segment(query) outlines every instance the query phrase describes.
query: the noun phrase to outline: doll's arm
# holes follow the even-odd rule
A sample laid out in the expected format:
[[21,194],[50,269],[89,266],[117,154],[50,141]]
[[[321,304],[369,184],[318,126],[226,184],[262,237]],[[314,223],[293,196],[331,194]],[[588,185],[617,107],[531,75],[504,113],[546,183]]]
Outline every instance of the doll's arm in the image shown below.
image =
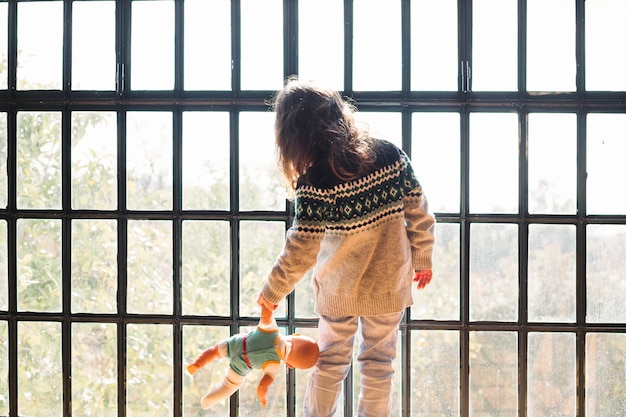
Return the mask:
[[267,404],[267,392],[269,387],[273,382],[275,378],[271,375],[266,373],[262,378],[259,383],[257,387],[257,396],[262,407],[265,407]]
[[261,316],[260,323],[264,325],[270,325],[272,322],[273,315],[273,311],[269,309],[263,304],[261,307]]

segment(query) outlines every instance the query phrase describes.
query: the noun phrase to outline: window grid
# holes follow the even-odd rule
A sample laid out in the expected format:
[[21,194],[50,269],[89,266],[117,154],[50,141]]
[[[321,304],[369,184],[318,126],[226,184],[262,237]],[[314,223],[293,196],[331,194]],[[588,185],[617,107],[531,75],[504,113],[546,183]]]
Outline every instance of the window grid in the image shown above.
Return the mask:
[[[183,415],[183,327],[189,325],[226,325],[233,334],[242,326],[255,325],[258,318],[240,315],[240,222],[253,220],[290,223],[293,215],[291,207],[276,211],[240,211],[238,205],[240,200],[239,115],[247,111],[266,111],[265,101],[273,93],[269,90],[241,91],[240,0],[231,1],[232,91],[185,91],[183,85],[183,50],[184,0],[175,0],[175,77],[173,91],[132,91],[130,43],[132,0],[116,0],[116,52],[118,56],[116,92],[71,91],[72,58],[70,47],[64,47],[62,91],[16,89],[18,52],[17,41],[17,14],[20,1],[7,2],[8,24],[7,74],[9,89],[0,92],[0,110],[7,113],[8,167],[8,205],[0,214],[7,224],[8,311],[0,312],[0,319],[8,324],[9,415],[17,416],[21,406],[18,402],[18,356],[19,324],[30,322],[61,323],[62,336],[63,415],[71,415],[71,375],[72,323],[109,323],[117,325],[117,410],[119,416],[126,416],[127,324],[163,324],[172,325],[173,415]],[[415,348],[411,342],[411,333],[418,331],[448,330],[458,333],[461,370],[459,377],[459,416],[470,416],[470,338],[477,332],[512,332],[516,334],[518,360],[517,415],[525,417],[528,404],[528,337],[530,333],[563,333],[576,335],[576,406],[579,415],[586,416],[585,366],[587,362],[586,339],[589,333],[626,333],[626,323],[591,323],[587,321],[587,225],[625,225],[625,214],[587,215],[586,195],[587,137],[587,116],[596,113],[624,114],[623,92],[591,92],[585,90],[585,1],[576,0],[576,51],[577,67],[575,92],[537,94],[526,92],[527,0],[518,0],[518,92],[475,92],[471,90],[472,34],[472,1],[458,1],[459,44],[459,63],[458,92],[426,92],[410,90],[410,18],[411,0],[402,0],[402,91],[354,91],[352,53],[353,1],[345,0],[344,75],[344,92],[355,99],[361,111],[401,112],[402,118],[402,143],[405,150],[411,152],[412,114],[416,112],[450,111],[460,114],[461,195],[459,213],[437,213],[438,223],[458,225],[460,232],[460,308],[458,320],[429,320],[407,319],[401,328],[400,368],[402,384],[402,416],[411,415],[411,397],[416,394],[409,367]],[[562,112],[575,114],[577,122],[577,160],[576,213],[565,215],[528,214],[528,116],[535,112]],[[480,112],[493,113],[510,112],[517,115],[519,122],[519,169],[518,214],[473,213],[470,208],[470,116]],[[198,110],[225,111],[230,114],[229,210],[184,210],[182,204],[182,112]],[[519,303],[517,321],[472,321],[470,311],[470,226],[477,224],[513,224],[518,226],[518,255]],[[537,224],[573,225],[576,229],[576,322],[539,322],[528,321],[528,227]],[[230,316],[210,317],[182,314],[181,287],[182,224],[187,220],[220,220],[229,222],[231,269]],[[173,206],[171,210],[127,210],[126,145],[127,112],[169,110],[173,117]],[[78,110],[114,111],[117,115],[117,209],[109,211],[71,209],[71,146],[70,141],[72,112]],[[24,209],[17,206],[17,116],[20,111],[59,111],[62,115],[62,209]],[[117,221],[118,255],[117,276],[117,314],[71,313],[71,222],[76,219],[113,219]],[[127,311],[128,221],[149,219],[171,221],[173,230],[173,297],[172,314],[131,314]],[[17,221],[24,219],[60,219],[62,226],[62,312],[29,312],[18,309]],[[284,0],[284,76],[298,72],[298,3],[292,0]],[[277,319],[288,331],[316,325],[315,320],[297,317],[293,308],[294,294],[288,297],[287,315]],[[295,372],[290,370],[286,398],[288,415],[296,415]],[[344,415],[353,415],[353,373],[346,379]],[[65,21],[71,23],[74,1],[64,0],[63,11]],[[72,42],[71,24],[64,25],[64,43]],[[240,415],[234,396],[230,402],[230,415]]]

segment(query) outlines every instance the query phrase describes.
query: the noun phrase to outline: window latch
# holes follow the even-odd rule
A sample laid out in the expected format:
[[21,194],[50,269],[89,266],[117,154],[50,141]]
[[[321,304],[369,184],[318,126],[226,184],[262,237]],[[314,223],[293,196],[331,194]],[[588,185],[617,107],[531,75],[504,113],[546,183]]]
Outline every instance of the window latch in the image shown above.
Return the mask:
[[471,68],[469,64],[469,61],[461,61],[461,88],[463,93],[466,93],[470,91],[471,81]]

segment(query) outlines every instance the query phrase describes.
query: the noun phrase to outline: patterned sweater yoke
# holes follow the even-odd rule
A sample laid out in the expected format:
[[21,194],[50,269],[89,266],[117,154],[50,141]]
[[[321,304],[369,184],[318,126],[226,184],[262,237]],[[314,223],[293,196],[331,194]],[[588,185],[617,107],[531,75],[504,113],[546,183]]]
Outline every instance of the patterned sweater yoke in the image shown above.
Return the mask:
[[269,301],[279,300],[287,294],[309,269],[313,268],[313,288],[316,294],[316,313],[335,316],[395,313],[412,304],[411,280],[414,269],[431,269],[432,248],[434,241],[434,217],[428,213],[427,203],[420,184],[415,175],[409,159],[404,152],[389,142],[378,141],[376,170],[367,175],[349,182],[331,181],[313,183],[304,177],[296,189],[295,216],[294,223],[288,232],[285,247],[275,264],[263,291]]

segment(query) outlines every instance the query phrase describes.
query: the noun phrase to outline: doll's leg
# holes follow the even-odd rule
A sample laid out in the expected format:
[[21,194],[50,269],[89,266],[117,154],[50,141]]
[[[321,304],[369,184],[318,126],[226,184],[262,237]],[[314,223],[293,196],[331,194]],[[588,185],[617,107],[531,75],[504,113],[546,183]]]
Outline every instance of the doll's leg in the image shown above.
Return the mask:
[[222,400],[229,397],[233,394],[243,385],[245,378],[239,375],[229,368],[228,373],[222,382],[201,398],[201,406],[205,410]]
[[226,357],[226,343],[227,342],[223,341],[205,350],[194,362],[187,366],[188,372],[193,375],[201,368],[210,362],[216,359]]

